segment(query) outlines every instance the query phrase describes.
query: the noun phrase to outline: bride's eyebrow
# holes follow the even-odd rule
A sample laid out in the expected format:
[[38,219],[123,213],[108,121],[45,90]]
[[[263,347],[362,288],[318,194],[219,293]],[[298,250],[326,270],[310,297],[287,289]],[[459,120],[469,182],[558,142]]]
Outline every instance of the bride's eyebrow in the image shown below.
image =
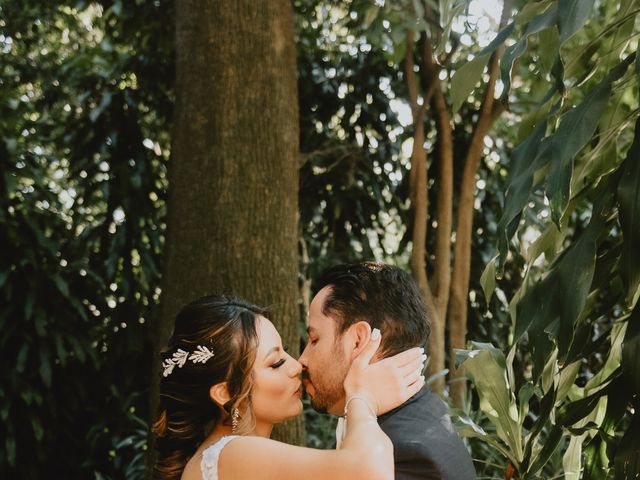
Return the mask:
[[271,353],[276,352],[281,349],[279,348],[281,347],[277,346],[272,348],[265,354],[264,359],[268,358]]

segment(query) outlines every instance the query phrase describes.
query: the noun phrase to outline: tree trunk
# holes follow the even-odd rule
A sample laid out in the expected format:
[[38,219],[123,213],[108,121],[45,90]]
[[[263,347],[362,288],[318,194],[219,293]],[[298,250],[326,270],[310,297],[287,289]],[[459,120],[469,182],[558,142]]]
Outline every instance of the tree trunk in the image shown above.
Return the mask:
[[[160,321],[157,325],[155,360],[171,333],[176,313],[182,305],[204,294],[215,293],[233,294],[269,308],[286,349],[294,356],[299,352],[298,321],[297,190],[298,186],[299,140],[298,110],[292,4],[285,0],[271,0],[267,2],[215,0],[180,0],[176,8],[177,93],[172,156],[169,169],[168,221]],[[303,444],[303,429],[301,418],[275,430],[274,437],[291,443]],[[159,361],[154,361],[151,414],[155,417],[158,398]]]
[[[459,408],[464,408],[467,394],[467,383],[464,368],[455,368],[455,349],[462,349],[466,347],[466,337],[471,256],[471,242],[473,231],[473,220],[476,176],[480,163],[484,146],[484,139],[501,109],[494,107],[495,86],[499,75],[499,61],[505,49],[504,44],[495,49],[488,66],[489,76],[475,129],[465,157],[465,162],[460,187],[456,233],[456,243],[454,249],[454,265],[452,275],[449,311],[450,367],[450,395],[454,405]],[[511,14],[511,0],[506,0],[503,5],[500,28],[506,25]]]

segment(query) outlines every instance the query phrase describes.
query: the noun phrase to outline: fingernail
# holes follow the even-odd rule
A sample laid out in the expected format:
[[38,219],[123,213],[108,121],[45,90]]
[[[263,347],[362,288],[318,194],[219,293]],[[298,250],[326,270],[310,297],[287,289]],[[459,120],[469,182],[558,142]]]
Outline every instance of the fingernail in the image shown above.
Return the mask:
[[425,381],[425,376],[424,375],[420,375],[422,376],[419,378],[421,378],[424,383]]
[[421,357],[423,362],[426,361],[427,357],[427,355],[426,354],[422,354],[422,356]]
[[421,347],[420,350],[423,355],[425,352],[425,351],[424,347]]
[[374,328],[371,335],[371,339],[374,340],[374,341],[379,339],[380,337],[380,331],[378,328]]

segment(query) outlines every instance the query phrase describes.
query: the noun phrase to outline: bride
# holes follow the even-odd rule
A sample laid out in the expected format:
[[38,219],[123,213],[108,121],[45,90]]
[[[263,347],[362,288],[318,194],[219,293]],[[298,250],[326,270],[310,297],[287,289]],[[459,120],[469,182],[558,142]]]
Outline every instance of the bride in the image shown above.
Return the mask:
[[416,348],[369,365],[380,343],[380,331],[374,330],[369,341],[358,346],[354,352],[355,359],[344,382],[346,397],[345,417],[349,426],[339,450],[319,450],[289,445],[269,439],[273,426],[301,413],[301,365],[283,349],[281,340],[266,311],[243,300],[221,296],[207,296],[185,306],[177,316],[173,335],[164,354],[160,399],[160,415],[153,427],[158,453],[153,477],[159,479],[208,480],[250,479],[255,480],[312,479],[390,479],[394,476],[393,448],[391,442],[378,426],[376,416],[395,408],[419,391],[423,386],[421,350]]

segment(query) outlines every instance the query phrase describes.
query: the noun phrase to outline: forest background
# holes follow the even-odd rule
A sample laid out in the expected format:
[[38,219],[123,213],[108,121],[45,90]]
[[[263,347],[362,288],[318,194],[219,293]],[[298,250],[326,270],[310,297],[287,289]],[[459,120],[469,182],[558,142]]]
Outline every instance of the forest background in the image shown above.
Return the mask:
[[[0,349],[4,373],[0,376],[0,475],[9,478],[144,478],[147,464],[149,421],[154,415],[159,355],[178,307],[198,294],[224,289],[271,307],[287,348],[295,356],[304,340],[304,318],[316,274],[334,263],[365,259],[389,262],[410,270],[420,285],[433,320],[429,370],[429,385],[448,401],[459,431],[466,438],[480,478],[632,478],[640,472],[640,306],[640,163],[638,1],[561,0],[524,1],[308,0],[257,2],[190,1],[0,1]],[[332,420],[305,409],[305,418],[279,428],[277,438],[321,448],[332,447]]]

